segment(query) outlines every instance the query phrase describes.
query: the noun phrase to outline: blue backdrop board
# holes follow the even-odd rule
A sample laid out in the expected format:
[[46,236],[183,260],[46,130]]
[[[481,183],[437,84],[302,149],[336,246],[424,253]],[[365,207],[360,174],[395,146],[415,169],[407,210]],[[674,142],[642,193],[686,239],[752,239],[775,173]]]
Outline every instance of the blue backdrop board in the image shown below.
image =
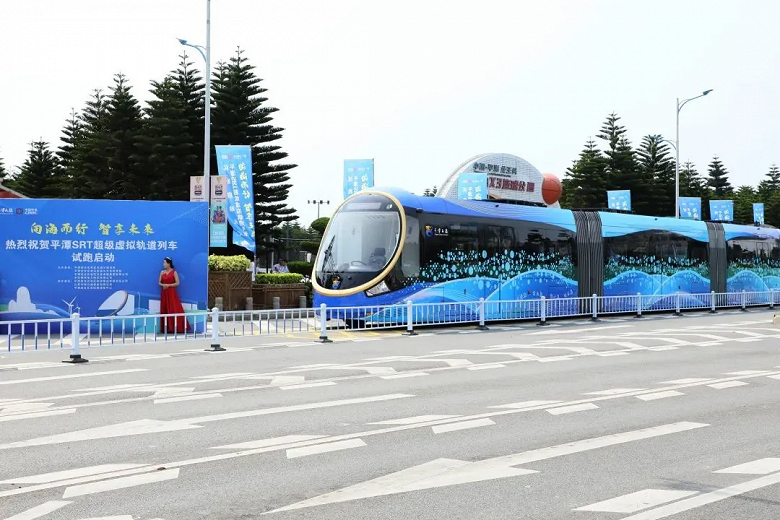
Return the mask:
[[374,159],[360,159],[358,160],[344,160],[344,170],[343,193],[345,199],[354,194],[362,190],[374,187]]
[[686,219],[701,220],[701,198],[697,197],[679,197],[679,212],[681,218]]
[[[167,255],[173,259],[181,284],[177,290],[186,312],[206,310],[207,288],[208,207],[206,202],[12,199],[1,199],[0,204],[0,321],[55,319],[69,316],[71,310],[86,317],[117,316],[118,320],[107,320],[103,326],[122,331],[125,316],[159,313],[161,291],[158,282],[163,260]],[[158,320],[145,320],[144,330],[154,330]],[[134,328],[138,331],[140,322],[131,319],[127,332]]]
[[733,201],[729,200],[712,200],[709,202],[710,206],[710,219],[716,221],[733,221]]
[[754,222],[764,226],[765,221],[765,217],[764,213],[765,209],[764,207],[764,203],[754,203],[753,206]]
[[227,213],[228,221],[233,229],[233,244],[241,246],[255,255],[255,221],[251,147],[247,145],[235,145],[223,146],[215,146],[218,166],[221,175],[227,176]]
[[486,199],[488,193],[487,184],[487,173],[460,173],[458,179],[458,198],[461,200],[482,200]]
[[631,211],[631,195],[630,190],[616,190],[614,191],[608,191],[608,207],[612,209],[624,210]]

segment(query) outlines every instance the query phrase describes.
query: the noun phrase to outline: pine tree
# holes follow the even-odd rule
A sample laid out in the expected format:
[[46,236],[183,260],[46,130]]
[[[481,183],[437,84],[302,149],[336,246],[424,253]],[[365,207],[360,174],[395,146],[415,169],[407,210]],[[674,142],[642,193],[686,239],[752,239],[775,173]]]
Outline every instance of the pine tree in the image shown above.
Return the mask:
[[[607,142],[607,149],[603,152],[606,157],[607,190],[631,190],[632,208],[635,212],[643,214],[651,214],[654,209],[652,195],[647,193],[646,187],[652,184],[652,178],[645,178],[638,166],[630,142],[625,135],[627,129],[617,123],[620,119],[616,114],[611,113],[602,126],[601,132],[597,137]],[[602,196],[606,202],[607,195],[604,191]]]
[[69,151],[70,157],[66,166],[66,176],[69,186],[69,197],[74,198],[101,199],[108,198],[109,189],[108,142],[106,129],[107,111],[107,101],[105,95],[99,90],[95,90],[91,98],[80,115],[78,126],[74,126],[74,131],[72,144],[73,148]]
[[64,197],[71,197],[75,196],[73,182],[76,176],[75,169],[75,150],[79,140],[82,136],[82,131],[83,123],[74,109],[72,109],[70,118],[66,120],[66,125],[62,131],[63,136],[61,138],[62,144],[56,153],[62,172],[62,187]]
[[195,146],[189,134],[189,123],[187,109],[174,78],[168,76],[161,82],[152,82],[154,99],[149,101],[143,126],[136,136],[136,153],[130,158],[148,179],[148,187],[145,191],[145,198],[155,200],[188,200],[189,184],[190,176],[198,173],[197,169],[193,169],[198,157]]
[[106,136],[107,140],[109,192],[107,198],[130,200],[138,200],[147,198],[150,194],[149,182],[153,179],[146,172],[142,171],[135,159],[135,143],[142,125],[141,110],[138,102],[132,94],[123,74],[117,74],[107,103],[106,118]]
[[754,222],[753,215],[753,203],[758,202],[756,191],[752,186],[740,186],[734,195],[734,221],[737,223],[751,224]]
[[562,184],[562,195],[561,206],[571,208],[603,208],[607,206],[607,195],[608,183],[606,167],[607,160],[597,147],[593,140],[589,138],[579,157],[567,171]]
[[708,185],[712,190],[713,199],[717,199],[722,197],[732,195],[733,189],[728,180],[728,172],[716,155],[708,166]]
[[178,69],[173,72],[173,78],[184,106],[184,114],[187,120],[187,127],[186,134],[187,138],[194,146],[193,155],[180,158],[181,160],[180,168],[187,176],[203,174],[204,123],[205,86],[203,79],[189,60],[185,52],[181,57]]
[[649,135],[644,137],[637,153],[637,162],[642,178],[652,179],[652,183],[647,184],[644,191],[649,194],[653,204],[650,214],[662,216],[675,215],[675,168],[674,161],[669,156],[669,147],[663,143],[661,135]]
[[691,197],[700,197],[705,200],[708,196],[708,189],[707,182],[699,173],[696,169],[694,164],[690,162],[685,162],[680,167],[680,196]]
[[[257,254],[272,248],[272,243],[268,240],[274,228],[284,223],[295,220],[295,210],[285,204],[290,187],[288,171],[297,165],[287,164],[272,164],[288,157],[278,145],[268,144],[281,138],[283,129],[271,125],[272,115],[278,109],[265,106],[266,98],[261,96],[267,90],[259,86],[261,79],[257,77],[240,49],[227,64],[222,63],[218,65],[213,84],[215,106],[213,110],[212,141],[214,145],[227,144],[252,146],[253,182],[255,205],[255,225]],[[216,156],[212,161],[212,170],[216,172]]]
[[2,158],[0,158],[0,184],[2,184],[6,178],[7,176],[7,172],[4,165]]
[[773,164],[766,175],[767,178],[759,183],[759,193],[768,195],[776,191],[780,191],[780,169],[777,165]]
[[28,155],[17,176],[9,183],[9,187],[30,198],[56,198],[61,197],[61,173],[56,156],[49,150],[48,143],[41,141],[31,142]]

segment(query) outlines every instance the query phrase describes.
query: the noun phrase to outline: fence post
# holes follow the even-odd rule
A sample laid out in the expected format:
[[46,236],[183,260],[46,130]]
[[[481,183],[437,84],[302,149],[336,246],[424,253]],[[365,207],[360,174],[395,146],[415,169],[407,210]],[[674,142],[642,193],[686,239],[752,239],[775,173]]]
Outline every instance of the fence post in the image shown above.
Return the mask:
[[[89,361],[81,357],[79,349],[80,335],[80,313],[73,313],[71,316],[71,327],[72,349],[68,360],[63,360],[64,363],[85,363]],[[64,325],[64,323],[60,326]]]
[[333,341],[328,338],[327,333],[327,326],[326,322],[327,306],[324,302],[320,306],[320,335],[319,340],[323,343],[330,343]]
[[637,311],[636,318],[643,318],[642,311],[642,296],[641,292],[637,294]]
[[479,303],[479,324],[477,328],[479,330],[489,330],[485,323],[485,302],[484,298],[480,298]]
[[744,290],[742,290],[741,297],[741,311],[746,312],[747,312],[746,305],[746,299],[747,301],[746,295],[746,291]]
[[413,304],[412,300],[407,300],[406,305],[406,318],[407,324],[406,331],[403,335],[412,336],[416,336],[417,334],[413,329],[414,318],[413,313]]
[[592,312],[592,313],[591,321],[595,321],[593,322],[599,321],[598,314],[598,296],[597,294],[593,294],[591,298]]
[[681,310],[680,293],[678,290],[675,294],[675,311],[674,315],[676,316],[680,316],[682,315]]
[[711,291],[711,306],[710,313],[713,314],[717,313],[716,308],[716,295],[715,291]]
[[547,314],[546,305],[546,298],[543,294],[541,297],[540,303],[541,307],[540,314],[540,322],[536,325],[541,326],[545,326],[547,325],[546,318]]
[[219,341],[219,309],[216,305],[211,312],[212,320],[212,325],[211,344],[210,348],[203,350],[212,352],[225,351],[226,349],[220,346]]
[[772,289],[771,288],[769,292],[770,294],[770,309],[773,309],[774,307],[774,290]]

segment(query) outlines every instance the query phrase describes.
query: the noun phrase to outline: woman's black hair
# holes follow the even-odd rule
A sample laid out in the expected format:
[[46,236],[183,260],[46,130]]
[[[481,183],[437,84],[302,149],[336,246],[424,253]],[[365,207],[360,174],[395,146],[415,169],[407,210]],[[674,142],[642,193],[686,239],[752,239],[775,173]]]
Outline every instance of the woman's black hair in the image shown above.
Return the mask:
[[164,260],[169,264],[172,269],[174,268],[174,265],[172,259],[169,257],[165,257]]

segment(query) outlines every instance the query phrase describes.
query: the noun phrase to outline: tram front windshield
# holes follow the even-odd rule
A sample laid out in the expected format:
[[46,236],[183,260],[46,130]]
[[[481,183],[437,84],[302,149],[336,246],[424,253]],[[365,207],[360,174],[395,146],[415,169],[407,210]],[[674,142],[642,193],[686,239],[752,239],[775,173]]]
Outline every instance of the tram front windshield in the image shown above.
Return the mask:
[[316,273],[317,280],[321,287],[328,289],[343,290],[357,287],[372,281],[382,272],[392,259],[399,245],[401,224],[400,208],[388,197],[376,194],[368,194],[354,197],[334,215],[322,240],[317,260]]

